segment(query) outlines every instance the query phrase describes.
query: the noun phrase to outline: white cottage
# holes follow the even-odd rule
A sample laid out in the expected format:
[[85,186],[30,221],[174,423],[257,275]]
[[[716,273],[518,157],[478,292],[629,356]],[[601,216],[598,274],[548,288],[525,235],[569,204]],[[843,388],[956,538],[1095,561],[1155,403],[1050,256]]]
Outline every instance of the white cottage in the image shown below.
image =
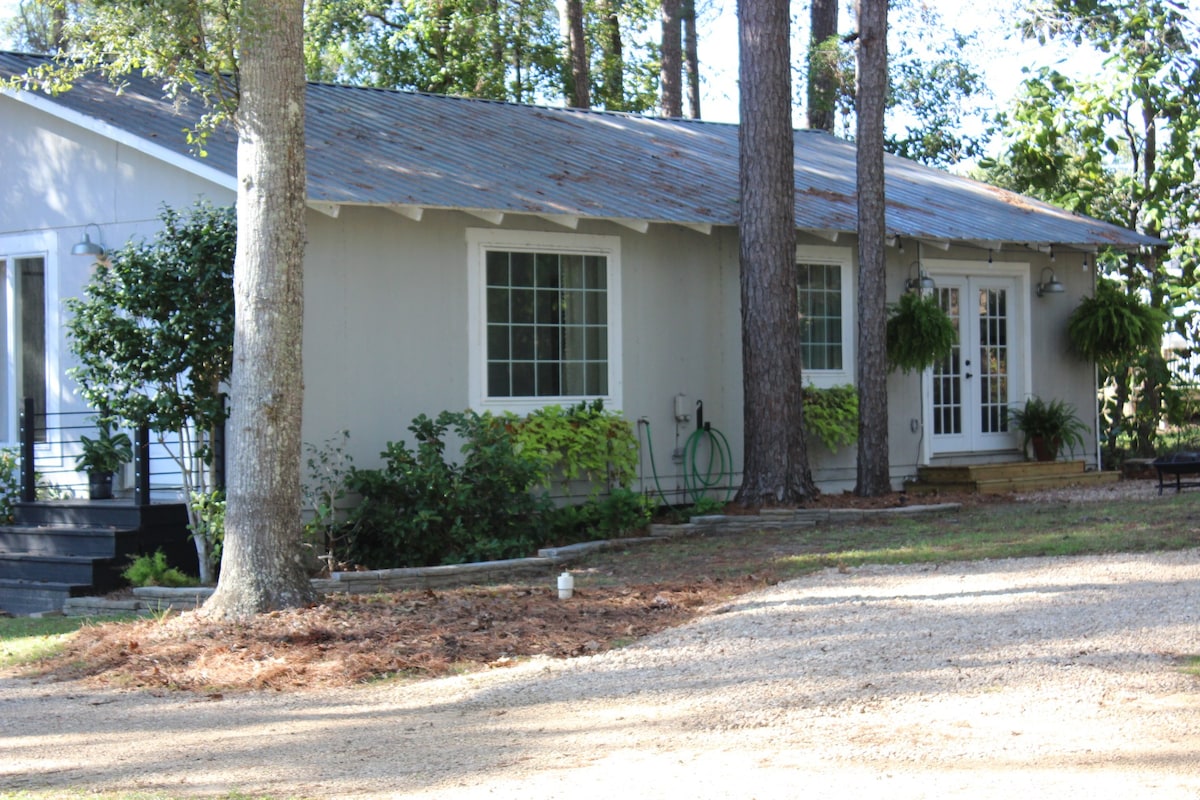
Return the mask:
[[[694,427],[695,402],[730,441],[736,482],[743,454],[738,261],[738,128],[733,125],[522,105],[313,83],[307,93],[309,240],[305,264],[305,440],[316,443],[346,427],[358,466],[373,465],[387,441],[405,438],[412,417],[445,409],[513,410],[599,398],[640,424],[647,489],[653,465],[668,491],[683,484],[673,456]],[[960,344],[953,359],[926,374],[889,377],[891,470],[897,487],[922,465],[1021,461],[1020,440],[1000,410],[1033,395],[1070,401],[1092,422],[1094,371],[1067,353],[1064,320],[1096,280],[1093,253],[1101,247],[1138,248],[1155,242],[1138,234],[899,158],[887,158],[888,301],[895,301],[913,279],[926,274],[959,325]],[[154,83],[133,77],[118,91],[99,78],[80,81],[65,95],[0,92],[0,260],[6,288],[3,312],[7,369],[0,378],[0,443],[15,441],[18,397],[39,396],[50,415],[81,407],[65,371],[71,361],[63,332],[63,298],[78,294],[92,263],[70,252],[86,236],[108,248],[152,234],[163,204],[182,209],[202,197],[223,205],[235,201],[235,140],[227,130],[213,135],[202,158],[189,147],[184,132],[198,116],[194,106],[173,107]],[[855,382],[855,153],[852,143],[803,129],[795,133],[797,287],[806,316],[805,380],[821,387]],[[855,448],[831,453],[813,444],[814,477],[827,492],[853,485]],[[12,77],[41,62],[41,57],[0,53],[0,75]],[[579,301],[571,319],[538,314],[570,293]],[[529,319],[509,314],[510,299],[523,293],[535,298]],[[1097,447],[1091,440],[1082,456],[1096,467]]]

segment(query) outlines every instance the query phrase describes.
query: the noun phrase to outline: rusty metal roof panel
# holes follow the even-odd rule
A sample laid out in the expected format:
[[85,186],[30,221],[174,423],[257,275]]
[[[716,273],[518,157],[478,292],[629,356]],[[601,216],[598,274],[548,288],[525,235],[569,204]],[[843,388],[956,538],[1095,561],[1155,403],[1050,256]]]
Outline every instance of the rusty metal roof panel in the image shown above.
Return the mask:
[[[308,195],[311,201],[339,204],[392,205],[700,225],[736,225],[738,221],[738,129],[736,125],[532,106],[415,93],[310,83],[307,92]],[[910,237],[950,241],[985,241],[1132,247],[1156,243],[1153,239],[1028,198],[894,157],[886,158],[888,233]],[[131,76],[120,93],[98,78],[87,78],[52,101],[59,106],[195,161],[183,132],[199,114],[196,104],[172,105],[155,82]],[[851,232],[856,229],[854,145],[819,131],[796,131],[796,226],[805,230]],[[236,138],[228,129],[212,135],[202,162],[233,179],[236,169]],[[44,58],[0,52],[0,75],[18,75]]]

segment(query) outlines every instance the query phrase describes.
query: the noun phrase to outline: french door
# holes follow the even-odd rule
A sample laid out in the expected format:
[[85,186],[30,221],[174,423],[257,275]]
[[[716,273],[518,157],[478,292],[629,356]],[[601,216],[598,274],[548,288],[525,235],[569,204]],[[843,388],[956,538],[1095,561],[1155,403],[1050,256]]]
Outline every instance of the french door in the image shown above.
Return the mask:
[[933,292],[958,329],[958,341],[950,355],[931,369],[928,397],[932,452],[937,453],[1007,450],[1018,446],[1017,437],[1008,420],[1008,408],[1021,394],[1023,350],[1017,279],[1004,276],[965,276],[939,275]]

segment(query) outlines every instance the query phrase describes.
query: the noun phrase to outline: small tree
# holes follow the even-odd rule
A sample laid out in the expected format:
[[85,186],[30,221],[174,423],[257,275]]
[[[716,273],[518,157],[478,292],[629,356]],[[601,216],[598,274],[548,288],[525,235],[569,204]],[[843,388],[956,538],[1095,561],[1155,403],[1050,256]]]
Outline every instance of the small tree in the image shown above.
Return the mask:
[[[180,470],[203,583],[212,581],[215,556],[193,498],[210,495],[214,488],[212,434],[227,416],[222,387],[231,374],[234,312],[232,278],[237,228],[232,210],[199,203],[186,215],[166,207],[160,216],[164,227],[152,242],[131,242],[98,264],[81,297],[67,299],[69,345],[80,363],[67,372],[79,384],[81,396],[92,406],[132,425],[146,425],[170,451]],[[167,441],[170,433],[177,443]]]

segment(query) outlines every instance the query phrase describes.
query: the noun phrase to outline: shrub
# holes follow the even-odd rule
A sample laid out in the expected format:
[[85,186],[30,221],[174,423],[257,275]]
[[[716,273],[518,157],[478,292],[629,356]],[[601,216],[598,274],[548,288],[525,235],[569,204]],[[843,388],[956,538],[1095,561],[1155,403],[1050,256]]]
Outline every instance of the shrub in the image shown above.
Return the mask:
[[[416,440],[415,452],[402,443],[389,443],[382,455],[386,466],[376,470],[351,469],[346,486],[363,499],[350,515],[346,560],[376,568],[428,565],[528,555],[543,540],[540,514],[549,504],[545,498],[530,491],[543,480],[542,462],[520,452],[509,426],[493,415],[470,412],[442,412],[435,420],[421,414],[409,427]],[[449,431],[462,441],[462,464],[447,460],[445,450]]]
[[584,480],[591,482],[591,497],[596,498],[605,488],[628,487],[636,477],[639,454],[638,442],[632,425],[618,412],[604,410],[602,401],[582,402],[567,409],[552,404],[531,413],[523,420],[512,417],[507,419],[522,453],[539,460],[547,488],[554,476],[561,481],[563,495],[569,495],[571,481]]
[[13,521],[14,504],[20,499],[21,484],[20,467],[20,460],[18,452],[12,448],[0,448],[0,524],[7,524]]
[[812,386],[803,387],[803,398],[805,424],[809,432],[816,435],[830,452],[836,452],[838,447],[850,445],[856,441],[858,432],[858,396],[854,386],[848,384],[823,389]]
[[122,572],[122,577],[135,587],[153,586],[168,587],[183,587],[196,586],[198,582],[176,568],[168,566],[165,555],[161,549],[150,555],[141,555],[135,558],[129,567]]

